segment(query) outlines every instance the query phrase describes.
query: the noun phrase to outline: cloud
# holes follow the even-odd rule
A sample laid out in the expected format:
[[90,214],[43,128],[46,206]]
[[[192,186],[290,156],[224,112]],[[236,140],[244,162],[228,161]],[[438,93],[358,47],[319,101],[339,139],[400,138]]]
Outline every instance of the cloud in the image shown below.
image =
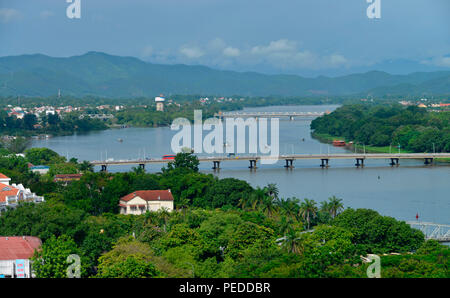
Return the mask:
[[183,55],[190,59],[194,59],[202,57],[205,53],[204,54],[203,50],[198,47],[194,46],[187,46],[185,45],[180,48],[179,52]]
[[223,54],[226,56],[231,57],[236,57],[240,56],[240,50],[237,48],[231,47],[227,47],[223,50]]
[[300,48],[299,42],[286,39],[273,40],[265,44],[244,46],[239,47],[228,45],[222,38],[216,38],[202,44],[187,44],[180,46],[177,50],[159,49],[148,46],[142,50],[141,57],[147,60],[158,63],[192,63],[205,65],[213,67],[228,67],[232,66],[247,70],[260,69],[271,69],[271,71],[294,71],[307,70],[334,69],[341,67],[348,67],[350,64],[346,57],[338,53],[329,53],[325,54],[317,53],[308,49]]
[[1,8],[0,11],[0,22],[2,23],[6,23],[20,19],[22,15],[21,14],[18,10],[6,8]]
[[251,48],[250,53],[255,58],[257,63],[266,63],[276,68],[285,69],[299,69],[304,68],[311,69],[336,68],[348,64],[348,60],[342,55],[334,53],[330,55],[321,55],[305,49],[299,49],[298,42],[285,39],[279,39],[281,40],[271,41],[266,45],[258,45]]
[[144,59],[145,58],[151,57],[154,52],[153,47],[149,45],[147,45],[147,47],[146,45],[142,51],[141,55]]
[[296,42],[287,40],[288,39],[281,39],[276,41],[272,41],[266,46],[255,46],[251,49],[251,53],[253,54],[262,55],[266,55],[274,53],[287,52],[292,52],[296,50]]
[[54,12],[47,10],[45,10],[40,13],[40,17],[43,19],[46,19],[50,17],[54,16]]
[[209,50],[216,51],[218,50],[221,51],[227,46],[225,42],[225,41],[220,38],[216,38],[208,42],[208,46]]
[[431,59],[422,61],[421,63],[424,64],[437,66],[442,67],[450,67],[450,56],[439,56],[441,57],[436,57]]

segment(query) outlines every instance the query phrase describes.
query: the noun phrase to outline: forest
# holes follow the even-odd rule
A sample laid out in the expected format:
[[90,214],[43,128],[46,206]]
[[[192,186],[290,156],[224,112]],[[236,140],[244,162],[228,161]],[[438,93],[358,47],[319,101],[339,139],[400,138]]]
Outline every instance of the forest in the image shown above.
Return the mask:
[[387,146],[392,146],[394,152],[398,148],[412,152],[450,152],[450,111],[427,111],[427,109],[414,106],[404,107],[397,104],[381,105],[359,104],[353,105],[345,105],[337,109],[331,113],[323,116],[312,121],[311,128],[314,133],[325,134],[362,144],[380,147]]
[[[431,240],[425,241],[422,233],[403,222],[368,209],[354,209],[343,206],[342,199],[332,196],[319,203],[307,198],[280,198],[275,184],[255,188],[244,181],[232,178],[221,179],[198,171],[198,160],[193,154],[181,153],[158,173],[147,173],[139,168],[123,173],[94,172],[89,163],[72,159],[68,161],[49,149],[35,148],[26,151],[25,157],[0,156],[0,172],[12,178],[12,183],[22,183],[44,197],[47,201],[39,204],[25,203],[0,215],[0,235],[27,235],[39,237],[43,242],[42,249],[34,255],[34,267],[37,277],[54,278],[66,277],[66,259],[69,254],[77,254],[81,257],[82,277],[102,278],[183,277],[365,277],[368,265],[360,257],[372,253],[381,255],[382,277],[449,277],[449,248]],[[118,215],[118,199],[135,190],[170,189],[174,196],[174,211],[161,210],[140,215]],[[66,185],[53,181],[52,175],[65,167],[84,174],[82,178]],[[43,176],[28,171],[27,162],[50,165],[51,171]]]
[[87,118],[79,119],[78,113],[66,113],[63,118],[57,114],[51,114],[45,115],[38,119],[36,115],[31,113],[25,114],[23,118],[17,118],[14,116],[8,116],[7,112],[1,109],[0,114],[0,135],[9,135],[28,136],[41,134],[64,135],[71,134],[75,132],[86,132],[96,130],[102,130],[107,128],[106,124],[102,121],[97,119],[91,119]]

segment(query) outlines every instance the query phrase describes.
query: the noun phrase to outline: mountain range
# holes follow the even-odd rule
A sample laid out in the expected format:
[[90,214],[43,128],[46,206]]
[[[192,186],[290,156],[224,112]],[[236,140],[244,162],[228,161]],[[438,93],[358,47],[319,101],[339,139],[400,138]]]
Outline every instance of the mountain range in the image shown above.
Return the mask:
[[218,70],[204,66],[151,64],[133,57],[116,56],[98,52],[89,52],[84,55],[60,58],[40,54],[0,57],[0,96],[49,96],[56,95],[60,89],[62,94],[80,97],[88,95],[113,98],[134,97],[150,97],[161,94],[186,94],[260,96],[274,95],[279,96],[304,96],[325,95],[329,96],[360,95],[382,96],[387,95],[443,95],[450,94],[450,71],[416,72],[404,75],[395,75],[380,71],[372,71],[336,77],[319,76],[314,78],[309,78],[296,75],[271,75],[253,72],[242,72]]

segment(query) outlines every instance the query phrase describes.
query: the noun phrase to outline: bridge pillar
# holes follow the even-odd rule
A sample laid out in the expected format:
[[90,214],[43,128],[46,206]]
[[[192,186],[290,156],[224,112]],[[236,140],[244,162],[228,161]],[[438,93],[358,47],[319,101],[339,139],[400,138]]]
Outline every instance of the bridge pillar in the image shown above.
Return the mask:
[[294,116],[290,116],[290,120],[293,121],[294,120]]
[[328,168],[329,166],[329,159],[321,159],[321,165],[319,165],[323,168],[326,168],[324,167]]
[[396,165],[397,167],[399,164],[399,158],[391,158],[391,162],[390,165],[392,166]]
[[145,164],[139,164],[139,167],[145,170]]
[[257,168],[256,164],[257,160],[249,160],[250,164],[249,168],[252,169],[256,169]]
[[102,172],[106,172],[107,170],[107,165],[105,164],[103,165],[101,165],[101,170]]
[[220,161],[213,161],[213,165],[212,169],[217,170],[215,169],[220,169]]
[[425,158],[425,162],[423,163],[426,165],[434,163],[433,162],[433,158]]
[[364,167],[364,158],[358,158],[357,157],[355,166],[357,167],[362,166],[360,167]]
[[283,167],[288,168],[294,168],[293,163],[293,159],[286,159],[285,162],[286,160],[286,165]]

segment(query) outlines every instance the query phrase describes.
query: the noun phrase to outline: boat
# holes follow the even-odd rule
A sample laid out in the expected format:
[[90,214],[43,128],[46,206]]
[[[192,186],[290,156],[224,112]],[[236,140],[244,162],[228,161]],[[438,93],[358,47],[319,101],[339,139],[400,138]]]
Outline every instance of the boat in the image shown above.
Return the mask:
[[333,146],[341,147],[346,145],[345,141],[341,140],[333,140]]
[[174,160],[176,155],[163,155],[162,158],[164,160]]
[[119,138],[118,141],[119,142],[123,142],[123,139]]

